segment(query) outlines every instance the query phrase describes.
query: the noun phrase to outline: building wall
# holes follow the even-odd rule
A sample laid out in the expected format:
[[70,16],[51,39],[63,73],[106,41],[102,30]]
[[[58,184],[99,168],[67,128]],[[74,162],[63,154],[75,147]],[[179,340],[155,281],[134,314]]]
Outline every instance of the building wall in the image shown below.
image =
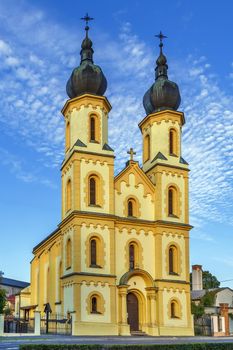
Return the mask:
[[226,303],[230,306],[228,307],[233,307],[233,290],[227,289],[223,289],[225,290],[219,291],[220,292],[216,293],[216,297],[215,306],[219,306],[220,303]]
[[[151,145],[151,156],[159,150],[168,156],[168,163],[156,164],[150,170],[148,164],[143,164],[144,172],[136,161],[130,160],[120,174],[114,178],[114,152],[102,148],[107,141],[107,120],[110,107],[105,97],[82,96],[67,102],[63,110],[65,121],[70,123],[70,146],[66,153],[62,168],[62,221],[57,231],[34,250],[31,273],[31,303],[38,304],[37,310],[43,311],[45,303],[49,302],[53,311],[64,315],[75,311],[74,333],[78,335],[89,334],[130,335],[130,330],[127,321],[127,295],[130,291],[137,296],[139,304],[139,319],[140,329],[152,335],[193,335],[190,309],[189,268],[188,184],[187,168],[180,168],[179,159],[168,155],[168,136],[170,127],[177,128],[180,144],[181,113],[166,111],[156,116],[161,119],[152,119],[141,126],[142,134],[150,131],[152,140]],[[170,185],[177,185],[179,196],[179,216],[169,217],[167,211],[167,190]],[[90,205],[88,198],[88,178],[90,174],[98,174],[100,181],[100,202],[96,205]],[[88,134],[88,119],[91,113],[97,113],[100,121],[99,143],[90,142]],[[178,272],[174,274],[169,273],[168,262],[168,249],[173,244],[177,249]],[[90,241],[93,236],[98,240],[98,266],[90,266]],[[129,260],[129,246],[132,242],[136,248],[134,269],[130,269]],[[129,198],[134,198],[136,205],[135,215],[128,217],[127,202]],[[66,209],[66,185],[71,178],[71,209]],[[91,296],[97,295],[100,312],[90,312]],[[175,300],[179,306],[178,317],[171,316],[171,300]],[[70,265],[67,265],[67,243],[69,239],[71,243]],[[78,138],[86,145],[75,145]],[[180,156],[180,145],[178,151]]]

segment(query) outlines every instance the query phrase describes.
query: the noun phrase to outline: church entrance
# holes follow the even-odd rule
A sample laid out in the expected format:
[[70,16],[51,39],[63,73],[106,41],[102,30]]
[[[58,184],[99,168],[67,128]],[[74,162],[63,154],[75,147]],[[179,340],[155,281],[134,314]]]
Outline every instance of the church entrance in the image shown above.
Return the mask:
[[139,329],[139,313],[138,300],[137,296],[133,293],[128,293],[127,298],[127,307],[128,319],[128,323],[130,326],[130,331],[138,331]]

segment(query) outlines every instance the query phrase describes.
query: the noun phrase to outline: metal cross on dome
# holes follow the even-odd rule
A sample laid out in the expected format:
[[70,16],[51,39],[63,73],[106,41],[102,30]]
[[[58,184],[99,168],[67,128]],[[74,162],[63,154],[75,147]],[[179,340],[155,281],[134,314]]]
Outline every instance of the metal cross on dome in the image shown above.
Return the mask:
[[166,36],[160,31],[161,32],[157,35],[154,36],[160,39],[160,43],[162,44],[163,40],[164,39],[168,37]]
[[127,150],[127,154],[130,154],[130,160],[133,160],[133,156],[136,155],[136,151],[135,153],[133,149],[132,146],[128,152]]
[[90,17],[88,14],[87,12],[85,16],[80,19],[83,20],[86,22],[86,26],[88,26],[88,22],[92,20],[94,20],[94,18]]
[[157,35],[154,36],[160,39],[160,45],[159,43],[160,50],[160,54],[162,54],[163,43],[163,39],[167,38],[167,36],[166,36],[160,31],[161,32]]

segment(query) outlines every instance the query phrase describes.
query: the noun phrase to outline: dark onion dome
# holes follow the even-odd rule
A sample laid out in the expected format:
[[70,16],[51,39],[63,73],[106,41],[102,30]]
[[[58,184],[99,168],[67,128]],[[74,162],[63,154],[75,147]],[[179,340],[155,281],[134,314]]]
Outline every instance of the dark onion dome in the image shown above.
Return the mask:
[[88,93],[103,96],[107,88],[107,81],[100,67],[93,63],[93,55],[94,51],[92,48],[92,42],[88,36],[88,32],[89,28],[87,25],[85,28],[86,32],[86,36],[82,43],[80,53],[81,57],[81,61],[79,66],[74,69],[67,83],[66,88],[67,93],[70,98],[74,98],[82,94]]
[[143,104],[147,115],[164,109],[177,110],[180,104],[181,100],[179,89],[178,85],[172,81],[168,80],[167,72],[168,68],[166,56],[163,54],[162,49],[163,45],[162,40],[164,37],[160,31],[159,39],[160,37],[160,54],[156,62],[155,75],[155,82],[145,94],[143,98]]

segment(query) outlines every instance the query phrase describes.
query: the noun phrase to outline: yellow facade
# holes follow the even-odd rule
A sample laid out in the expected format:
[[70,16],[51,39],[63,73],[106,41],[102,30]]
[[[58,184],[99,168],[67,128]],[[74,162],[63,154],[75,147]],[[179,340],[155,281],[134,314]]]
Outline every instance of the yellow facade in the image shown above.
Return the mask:
[[[178,336],[193,335],[193,326],[190,305],[189,264],[189,222],[188,165],[181,156],[181,131],[185,121],[183,113],[170,109],[165,109],[149,114],[139,123],[143,144],[142,168],[134,159],[132,149],[130,159],[120,173],[114,177],[114,152],[108,142],[108,120],[111,106],[106,97],[88,93],[77,93],[75,97],[68,100],[62,110],[65,126],[65,141],[64,160],[61,167],[61,221],[56,230],[33,249],[34,258],[31,262],[31,284],[27,291],[23,307],[28,310],[44,312],[45,304],[49,303],[53,313],[65,316],[71,314],[73,319],[73,335],[128,335],[142,332],[155,336],[163,336],[174,335]],[[81,54],[82,61],[89,60],[89,71],[92,63],[92,44],[87,35],[83,42]],[[79,69],[75,74],[81,74]]]
[[[130,160],[122,171],[114,178],[114,152],[108,146],[108,113],[111,107],[106,98],[87,94],[67,101],[63,110],[66,126],[66,141],[65,158],[61,168],[62,180],[62,220],[57,230],[34,248],[34,257],[31,263],[31,294],[30,305],[42,312],[45,304],[50,303],[53,313],[64,314],[71,313],[75,319],[74,333],[78,335],[130,335],[132,331],[142,331],[151,335],[193,335],[192,317],[190,310],[189,267],[189,232],[190,228],[188,220],[188,165],[180,162],[181,128],[184,120],[182,113],[165,110],[146,117],[139,125],[143,136],[150,135],[149,149],[142,170],[137,162]],[[171,127],[177,131],[177,156],[169,155],[168,137]],[[98,141],[91,142],[89,132],[89,122],[92,115],[96,116],[96,129]],[[171,185],[174,190],[174,206],[177,215],[168,215],[168,192]],[[90,183],[92,176],[95,180],[96,204],[90,204]],[[130,314],[128,295],[134,295],[136,299],[135,310],[136,315]],[[91,244],[95,244],[96,253],[94,266],[92,265]],[[174,272],[170,270],[169,254],[173,254]],[[152,159],[158,152],[162,153],[167,159]],[[132,317],[136,317],[136,325],[131,326]],[[132,211],[129,216],[129,201],[132,201]]]

